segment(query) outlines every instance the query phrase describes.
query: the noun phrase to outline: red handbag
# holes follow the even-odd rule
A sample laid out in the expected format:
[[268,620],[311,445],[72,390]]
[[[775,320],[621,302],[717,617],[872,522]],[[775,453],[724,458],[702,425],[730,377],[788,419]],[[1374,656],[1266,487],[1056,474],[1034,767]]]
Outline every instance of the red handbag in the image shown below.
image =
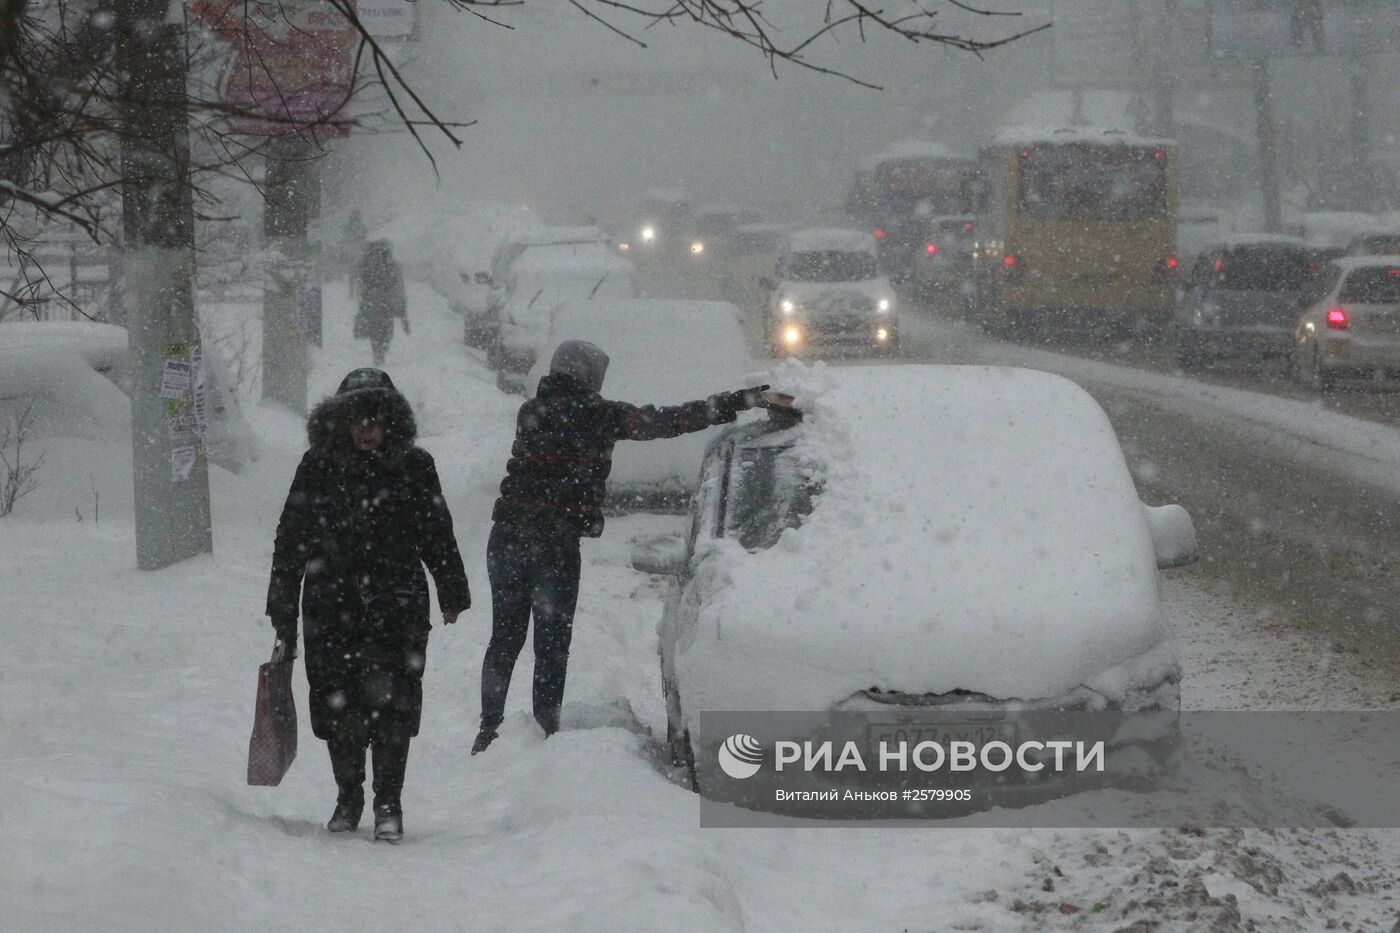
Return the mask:
[[292,690],[292,674],[294,658],[274,654],[274,658],[259,667],[254,726],[248,747],[247,784],[258,786],[277,786],[288,771],[296,755],[297,741],[297,719]]

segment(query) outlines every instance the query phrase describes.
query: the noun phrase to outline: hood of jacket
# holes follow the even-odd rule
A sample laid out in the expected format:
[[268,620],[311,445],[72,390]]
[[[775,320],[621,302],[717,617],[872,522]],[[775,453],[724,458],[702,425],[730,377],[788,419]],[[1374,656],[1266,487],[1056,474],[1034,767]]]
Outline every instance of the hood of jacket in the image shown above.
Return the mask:
[[417,433],[416,420],[408,401],[396,388],[387,374],[378,369],[364,368],[352,371],[345,377],[335,394],[322,400],[312,411],[307,422],[308,442],[312,449],[338,455],[353,452],[349,429],[354,420],[368,416],[376,417],[384,425],[385,437],[381,450],[388,455],[399,458],[415,444]]
[[571,377],[592,392],[600,392],[602,387],[609,361],[608,355],[596,345],[584,340],[565,340],[558,345],[551,359],[550,368],[550,375]]

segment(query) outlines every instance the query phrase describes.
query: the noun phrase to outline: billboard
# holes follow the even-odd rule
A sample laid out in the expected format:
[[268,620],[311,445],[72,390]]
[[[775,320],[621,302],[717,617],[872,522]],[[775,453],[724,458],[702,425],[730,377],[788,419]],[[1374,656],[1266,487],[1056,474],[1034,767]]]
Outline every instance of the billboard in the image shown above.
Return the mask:
[[347,106],[354,83],[355,53],[361,38],[357,30],[326,0],[198,0],[189,11],[233,47],[219,85],[220,98],[234,110],[233,131],[250,135],[278,136],[311,126],[320,138],[347,135],[351,118]]

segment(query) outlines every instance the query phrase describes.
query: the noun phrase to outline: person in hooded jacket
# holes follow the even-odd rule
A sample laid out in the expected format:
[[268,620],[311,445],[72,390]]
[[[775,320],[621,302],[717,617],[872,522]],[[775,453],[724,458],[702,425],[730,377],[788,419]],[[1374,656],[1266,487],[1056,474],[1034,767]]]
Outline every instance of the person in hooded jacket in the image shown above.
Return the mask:
[[348,373],[335,395],[318,404],[308,420],[309,448],[299,464],[278,525],[266,609],[276,631],[281,651],[295,653],[299,613],[302,619],[313,734],[327,742],[338,791],[336,806],[327,828],[334,833],[357,828],[363,810],[366,751],[372,747],[375,839],[397,840],[402,834],[401,798],[410,741],[419,731],[430,609],[424,563],[433,576],[445,625],[471,606],[468,583],[432,456],[415,445],[416,423],[409,404],[382,370],[365,368]]
[[570,340],[559,344],[534,398],[521,405],[511,456],[493,513],[493,525],[488,544],[488,572],[492,593],[492,634],[483,663],[480,729],[471,754],[483,752],[498,735],[511,676],[533,614],[535,659],[532,700],[534,716],[547,735],[558,731],[580,576],[580,537],[599,537],[605,524],[602,509],[613,446],[618,441],[668,438],[734,421],[739,411],[757,406],[765,386],[725,393],[673,407],[636,406],[603,398],[600,393],[609,359],[599,347],[585,341]]
[[366,246],[356,274],[359,302],[354,324],[354,336],[358,339],[369,338],[375,366],[382,365],[393,337],[395,319],[402,320],[405,334],[411,333],[406,312],[406,293],[401,269],[393,257],[391,244],[386,240],[375,240]]

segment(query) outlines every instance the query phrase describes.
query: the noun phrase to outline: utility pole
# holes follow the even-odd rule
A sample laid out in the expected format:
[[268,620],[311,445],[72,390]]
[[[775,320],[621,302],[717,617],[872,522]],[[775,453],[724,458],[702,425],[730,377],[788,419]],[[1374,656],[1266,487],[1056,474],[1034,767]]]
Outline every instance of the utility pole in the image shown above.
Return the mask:
[[1253,98],[1256,114],[1256,127],[1258,146],[1260,188],[1263,208],[1263,229],[1268,232],[1278,232],[1282,226],[1280,184],[1278,175],[1277,140],[1271,101],[1272,92],[1267,54],[1262,54],[1253,59]]
[[265,179],[264,245],[270,255],[263,304],[263,399],[279,403],[299,415],[307,412],[308,331],[320,342],[320,294],[312,254],[307,241],[307,230],[319,204],[319,158],[314,144],[294,134],[276,140],[269,148]]
[[117,0],[113,8],[122,120],[120,140],[123,219],[122,293],[129,343],[137,565],[142,569],[157,569],[213,549],[207,464],[202,442],[206,421],[203,355],[194,310],[195,252],[185,78],[185,54],[183,26],[167,17],[168,0]]

